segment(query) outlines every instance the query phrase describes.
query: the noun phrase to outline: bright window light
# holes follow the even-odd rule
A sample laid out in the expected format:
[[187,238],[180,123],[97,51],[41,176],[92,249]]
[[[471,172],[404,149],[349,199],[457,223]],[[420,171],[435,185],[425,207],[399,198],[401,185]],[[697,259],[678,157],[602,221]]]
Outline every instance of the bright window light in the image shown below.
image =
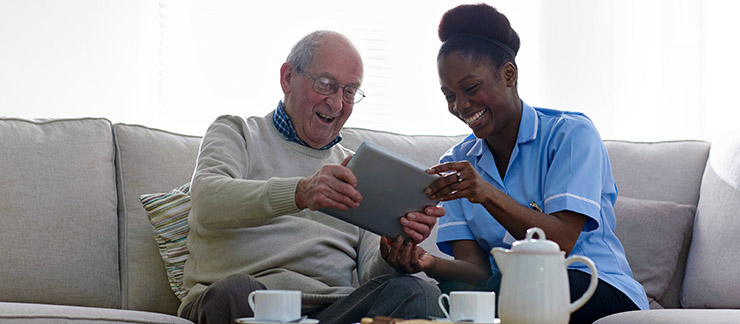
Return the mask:
[[[408,134],[469,134],[467,127],[448,113],[438,82],[436,56],[440,43],[435,32],[442,13],[463,1],[268,1],[259,3],[237,0],[64,0],[0,0],[0,115],[26,118],[105,117],[114,122],[133,123],[199,136],[219,114],[266,115],[282,97],[278,81],[280,67],[294,42],[315,29],[332,29],[347,35],[358,47],[366,65],[363,89],[368,97],[356,106],[347,125]],[[563,0],[527,0],[519,1],[485,1],[506,14],[523,41],[518,57],[520,97],[532,106],[585,112],[594,122],[605,139],[644,141],[695,139],[708,140],[739,129],[740,110],[734,97],[738,84],[740,49],[736,40],[740,22],[732,14],[740,10],[740,3],[729,0],[618,0],[594,1]]]

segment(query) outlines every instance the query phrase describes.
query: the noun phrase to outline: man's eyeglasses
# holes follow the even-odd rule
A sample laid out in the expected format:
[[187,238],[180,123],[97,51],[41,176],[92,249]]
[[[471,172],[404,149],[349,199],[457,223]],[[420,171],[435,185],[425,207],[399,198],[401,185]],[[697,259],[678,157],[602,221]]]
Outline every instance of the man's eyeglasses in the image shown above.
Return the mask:
[[[313,89],[318,93],[324,95],[332,95],[340,88],[340,84],[334,79],[322,76],[318,77],[314,77],[301,69],[297,69],[297,72],[306,76],[313,80]],[[365,96],[364,92],[357,87],[348,85],[346,85],[340,89],[342,89],[342,97],[344,102],[353,104],[361,101]]]

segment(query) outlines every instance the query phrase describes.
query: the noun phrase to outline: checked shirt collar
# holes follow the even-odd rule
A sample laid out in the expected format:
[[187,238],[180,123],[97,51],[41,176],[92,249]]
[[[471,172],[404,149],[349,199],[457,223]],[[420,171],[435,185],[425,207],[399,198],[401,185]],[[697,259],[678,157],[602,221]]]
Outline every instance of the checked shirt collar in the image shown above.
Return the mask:
[[[273,123],[276,128],[283,136],[286,140],[290,141],[295,142],[304,146],[309,147],[308,145],[299,138],[293,124],[285,111],[284,105],[281,100],[274,112],[273,117]],[[325,150],[331,148],[342,140],[341,132],[334,140],[327,145],[317,149],[320,150]]]

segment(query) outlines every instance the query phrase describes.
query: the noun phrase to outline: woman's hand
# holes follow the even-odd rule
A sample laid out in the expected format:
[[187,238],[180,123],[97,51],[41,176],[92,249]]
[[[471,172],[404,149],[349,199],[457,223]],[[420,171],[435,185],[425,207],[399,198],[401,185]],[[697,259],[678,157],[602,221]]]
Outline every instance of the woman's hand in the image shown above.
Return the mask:
[[461,198],[466,198],[472,203],[479,203],[512,235],[516,238],[524,238],[527,229],[536,226],[542,228],[547,234],[548,239],[556,242],[564,252],[570,253],[576,242],[587,220],[587,216],[572,211],[564,210],[549,214],[522,205],[483,179],[467,160],[458,162],[448,162],[431,167],[427,172],[446,174],[431,184],[425,191],[430,199],[445,201]]
[[442,163],[432,167],[426,171],[432,174],[447,173],[426,188],[425,193],[433,200],[447,201],[462,198],[466,198],[473,203],[483,203],[490,197],[495,189],[492,185],[485,181],[471,165],[468,161]]
[[406,273],[410,274],[415,273],[433,268],[435,261],[434,257],[423,249],[412,242],[400,236],[392,241],[385,237],[381,237],[380,244],[381,255],[394,269],[400,273]]

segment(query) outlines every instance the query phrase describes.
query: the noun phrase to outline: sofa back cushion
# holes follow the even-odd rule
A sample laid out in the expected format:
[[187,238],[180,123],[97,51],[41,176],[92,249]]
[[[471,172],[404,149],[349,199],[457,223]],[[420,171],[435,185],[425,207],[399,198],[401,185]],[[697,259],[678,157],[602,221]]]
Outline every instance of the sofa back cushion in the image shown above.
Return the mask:
[[686,308],[740,308],[740,249],[740,188],[740,131],[720,138],[713,143],[701,186],[701,199],[698,205],[682,294],[682,306]]
[[[639,142],[612,141],[606,140],[605,145],[609,153],[613,173],[620,197],[636,198],[651,201],[651,206],[665,205],[658,202],[671,202],[682,205],[696,205],[699,200],[699,192],[702,176],[709,152],[710,143],[701,141]],[[666,308],[680,308],[680,295],[690,240],[690,235],[674,246],[678,251],[677,262],[671,279],[664,292],[651,296],[657,298],[657,302],[651,301],[652,306],[660,305]],[[626,230],[617,233],[621,241],[640,242],[648,238],[634,236],[640,232]],[[625,243],[627,257],[644,254],[644,251],[630,251]],[[670,227],[677,233],[684,233],[684,228],[675,223]],[[685,220],[685,217],[676,216],[676,220]],[[648,231],[660,231],[660,228],[653,228]],[[646,222],[645,224],[661,224],[658,222]],[[633,271],[642,268],[633,266]],[[617,228],[621,228],[618,219]]]
[[426,166],[432,166],[438,163],[441,156],[450,148],[464,139],[467,135],[446,136],[438,135],[403,135],[390,132],[358,128],[347,127],[342,130],[343,140],[340,144],[355,151],[361,145],[363,141],[369,141],[380,145],[420,163]]
[[709,142],[692,140],[660,142],[632,142],[608,140],[604,142],[609,154],[613,172],[620,196],[660,201],[670,201],[680,204],[688,204],[696,206],[699,200],[699,191],[702,177],[708,156],[710,146]]
[[86,118],[43,121],[12,119],[0,119],[0,231],[0,301],[58,304],[120,308],[119,279],[117,204],[113,141],[110,122],[104,119]]
[[167,192],[190,181],[194,169],[201,137],[181,135],[136,125],[116,124],[113,128],[116,144],[116,163],[118,175],[119,217],[121,232],[120,245],[121,255],[122,307],[128,309],[152,311],[175,314],[179,305],[179,300],[170,288],[164,264],[158,250],[154,235],[154,230],[140,200],[140,195],[158,192]]

